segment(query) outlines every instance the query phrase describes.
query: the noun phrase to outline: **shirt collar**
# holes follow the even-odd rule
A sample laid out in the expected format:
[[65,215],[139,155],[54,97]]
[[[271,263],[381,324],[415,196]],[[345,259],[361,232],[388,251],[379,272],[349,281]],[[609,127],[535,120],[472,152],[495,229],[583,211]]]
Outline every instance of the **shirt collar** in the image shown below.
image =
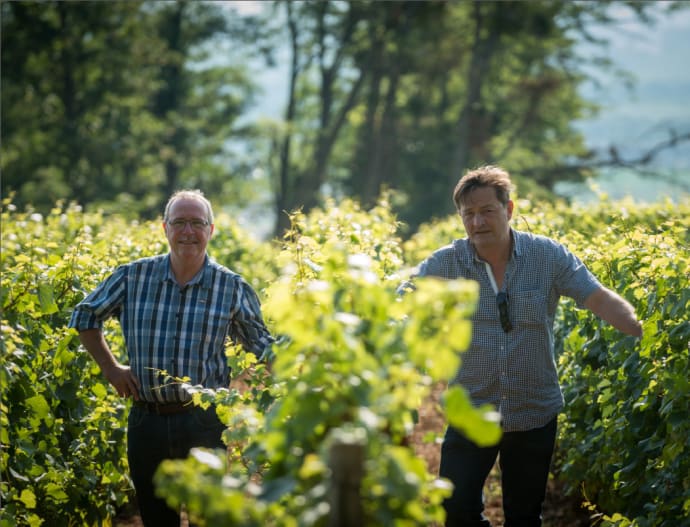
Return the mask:
[[[204,263],[201,269],[187,285],[195,285],[199,283],[205,288],[211,288],[211,273],[206,271],[211,263],[208,255],[205,255]],[[156,273],[159,279],[162,281],[168,280],[174,283],[176,282],[172,272],[170,261],[170,255],[169,253],[160,260]]]
[[513,241],[513,255],[516,257],[520,257],[524,252],[526,242],[524,233],[515,230],[511,228],[511,233]]
[[[460,256],[464,263],[468,266],[473,261],[483,263],[483,260],[480,259],[468,237],[459,240],[455,240],[454,245],[456,249],[456,253]],[[513,242],[513,256],[518,257],[522,255],[524,251],[524,246],[525,240],[522,232],[514,230],[511,226],[510,230]]]

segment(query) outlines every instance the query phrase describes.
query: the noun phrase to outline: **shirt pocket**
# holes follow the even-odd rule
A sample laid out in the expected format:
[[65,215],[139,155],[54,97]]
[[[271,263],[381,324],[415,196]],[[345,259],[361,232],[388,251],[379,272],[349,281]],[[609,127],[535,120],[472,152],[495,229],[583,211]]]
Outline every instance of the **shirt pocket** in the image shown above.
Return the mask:
[[509,298],[509,308],[511,319],[524,324],[542,324],[546,321],[547,305],[546,296],[538,290],[523,291],[511,292]]

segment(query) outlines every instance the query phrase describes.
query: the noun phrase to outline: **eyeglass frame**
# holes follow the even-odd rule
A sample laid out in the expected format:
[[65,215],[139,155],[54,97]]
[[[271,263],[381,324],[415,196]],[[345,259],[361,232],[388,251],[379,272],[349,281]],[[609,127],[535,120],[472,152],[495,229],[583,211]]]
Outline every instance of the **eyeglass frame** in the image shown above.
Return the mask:
[[169,220],[165,222],[176,231],[183,231],[188,224],[193,230],[202,230],[209,226],[210,224],[208,220],[194,219],[190,219],[178,218],[173,221]]
[[509,306],[508,295],[506,292],[502,291],[496,295],[496,302],[499,313],[499,318],[503,331],[506,333],[510,332],[513,328],[513,326],[509,316],[509,312],[508,310]]

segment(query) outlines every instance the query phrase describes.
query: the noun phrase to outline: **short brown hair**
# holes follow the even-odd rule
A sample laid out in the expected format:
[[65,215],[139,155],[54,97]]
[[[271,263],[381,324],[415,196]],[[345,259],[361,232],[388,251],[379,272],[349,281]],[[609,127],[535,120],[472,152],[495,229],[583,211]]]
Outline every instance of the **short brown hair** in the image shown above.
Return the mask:
[[471,191],[481,187],[494,187],[497,199],[505,206],[510,199],[510,193],[513,188],[509,173],[504,169],[498,166],[492,165],[485,165],[467,172],[459,181],[456,186],[453,193],[453,200],[458,211],[467,196]]

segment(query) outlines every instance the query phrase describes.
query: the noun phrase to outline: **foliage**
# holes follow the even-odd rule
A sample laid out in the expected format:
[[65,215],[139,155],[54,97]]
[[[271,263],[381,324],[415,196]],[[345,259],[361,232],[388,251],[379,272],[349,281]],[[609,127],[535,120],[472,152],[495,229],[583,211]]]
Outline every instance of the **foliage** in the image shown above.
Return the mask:
[[[72,308],[121,258],[155,245],[147,242],[146,227],[126,228],[121,220],[113,219],[106,224],[101,217],[83,215],[77,207],[57,207],[46,217],[31,211],[20,213],[7,200],[3,202],[2,283],[0,292],[3,331],[0,379],[2,390],[1,437],[2,475],[0,524],[5,525],[39,525],[50,518],[50,525],[93,524],[112,516],[116,508],[125,501],[128,487],[124,434],[125,405],[103,381],[94,362],[79,346],[75,333],[66,327]],[[111,342],[116,353],[122,353],[121,341],[113,334]],[[131,236],[143,245],[133,244]]]
[[215,228],[208,246],[208,252],[217,262],[242,275],[257,292],[261,293],[275,277],[278,272],[278,249],[276,243],[259,241],[244,228],[240,227],[229,215],[222,213],[214,215]]
[[[415,456],[408,441],[419,405],[437,380],[447,380],[458,364],[458,351],[469,343],[470,329],[467,318],[474,308],[477,287],[467,282],[444,283],[433,280],[418,284],[418,290],[399,299],[395,291],[399,281],[386,279],[400,254],[394,239],[395,224],[384,202],[367,214],[350,201],[306,215],[296,214],[280,260],[285,267],[282,275],[269,287],[264,311],[279,340],[273,371],[272,402],[265,414],[235,396],[221,398],[219,411],[229,425],[228,440],[231,445],[242,444],[240,457],[231,456],[226,476],[223,456],[197,450],[189,461],[166,461],[158,475],[159,484],[174,505],[184,501],[193,516],[205,520],[207,525],[325,525],[330,511],[329,449],[336,436],[349,433],[364,445],[365,463],[361,494],[367,525],[391,525],[399,521],[421,526],[442,519],[441,501],[449,490]],[[491,443],[498,439],[498,427],[471,408],[464,393],[456,393],[451,417],[469,423],[468,432],[479,441]],[[206,399],[219,401],[219,394],[207,393]]]
[[[329,512],[329,453],[332,443],[343,436],[364,447],[363,507],[369,525],[422,525],[442,519],[441,502],[449,489],[414,456],[408,439],[418,406],[436,380],[451,376],[469,336],[468,320],[476,293],[471,283],[424,281],[417,290],[400,297],[394,293],[406,265],[416,264],[432,250],[459,236],[461,221],[454,216],[429,224],[404,243],[398,236],[400,227],[385,196],[370,211],[349,200],[292,216],[293,227],[281,244],[255,241],[221,212],[209,250],[220,262],[242,273],[260,292],[269,326],[278,338],[275,361],[269,368],[234,347],[227,350],[233,371],[251,370],[247,386],[214,391],[188,385],[196,404],[215,402],[225,423],[228,452],[195,451],[188,460],[165,463],[157,476],[160,490],[172,504],[184,502],[192,515],[208,525],[323,525]],[[605,284],[631,300],[644,324],[645,337],[640,341],[620,335],[588,313],[564,301],[554,328],[567,408],[561,424],[555,471],[573,494],[582,491],[600,525],[650,527],[678,526],[689,513],[688,447],[690,304],[688,280],[689,202],[641,205],[628,201],[582,206],[555,205],[518,199],[513,225],[561,240],[580,256]],[[0,525],[65,525],[106,523],[130,494],[124,446],[126,404],[117,397],[66,325],[72,307],[119,263],[167,250],[160,223],[139,223],[59,204],[45,217],[30,209],[20,212],[6,199],[2,211],[2,353],[0,357],[0,471]],[[464,423],[479,440],[494,441],[497,428],[482,412],[470,411],[464,393],[447,393],[447,420]],[[117,355],[125,354],[119,328],[115,322],[106,327],[108,339]]]
[[220,34],[228,38],[225,12],[221,6],[206,2],[127,2],[2,2],[2,127],[3,147],[2,170],[5,187],[15,193],[15,204],[21,207],[29,204],[46,214],[58,199],[76,201],[86,206],[154,216],[170,193],[180,187],[202,187],[227,202],[244,200],[253,193],[241,175],[250,173],[228,149],[228,138],[242,135],[235,122],[250,99],[250,84],[243,61],[224,65],[209,60],[208,54]]
[[[76,201],[89,208],[154,217],[168,194],[181,187],[199,187],[229,208],[259,201],[272,204],[277,233],[283,235],[290,213],[301,208],[305,212],[323,203],[324,196],[351,196],[370,208],[384,188],[398,189],[395,212],[412,229],[433,217],[443,217],[452,210],[449,192],[464,169],[489,162],[510,166],[514,175],[547,189],[564,180],[580,181],[605,163],[587,148],[574,122],[592,114],[597,105],[580,97],[579,85],[613,66],[603,58],[605,43],[593,38],[594,28],[616,23],[615,13],[629,13],[651,26],[650,14],[688,7],[686,3],[610,2],[467,2],[373,1],[263,2],[261,15],[243,15],[235,2],[140,2],[2,2],[2,171],[5,188],[16,193],[15,204],[47,213],[58,199]],[[265,67],[256,57],[266,57],[268,67],[282,60],[288,53],[287,101],[279,122],[265,122],[249,112],[257,90],[250,72]],[[667,142],[640,156],[638,165],[648,163],[659,151],[689,139],[682,130],[670,134]],[[615,167],[627,161],[615,153]],[[592,44],[582,53],[582,39]]]
[[[4,200],[2,212],[2,280],[0,290],[2,310],[2,335],[0,361],[0,442],[1,446],[0,525],[91,525],[113,517],[116,510],[127,500],[130,491],[125,448],[126,405],[103,379],[95,363],[79,344],[76,334],[66,326],[74,306],[120,263],[167,251],[160,223],[128,223],[120,217],[84,212],[78,207],[58,204],[46,217],[31,209],[21,212],[8,200]],[[222,214],[216,221],[217,237],[233,249],[219,255],[246,263],[246,269],[270,269],[271,257],[252,247],[246,234],[240,233]],[[116,355],[123,357],[124,351],[119,326],[114,323],[106,325],[107,338]],[[254,279],[250,273],[247,278],[258,283],[267,279]]]
[[608,287],[617,289],[634,304],[643,323],[644,337],[638,342],[619,335],[584,312],[570,312],[563,318],[561,331],[566,337],[560,363],[569,417],[562,432],[562,473],[571,481],[584,481],[585,491],[602,510],[620,512],[636,520],[638,526],[674,526],[690,512],[690,462],[688,455],[690,396],[689,368],[690,314],[690,253],[688,249],[688,205],[680,207],[667,205],[665,210],[673,219],[663,220],[661,216],[654,223],[636,223],[629,218],[618,218],[608,227],[575,243],[586,248],[585,258]]
[[[572,206],[518,200],[513,219],[516,228],[554,237],[570,247],[600,279],[604,285],[619,292],[635,306],[638,316],[643,321],[644,337],[640,342],[620,334],[585,310],[575,310],[572,301],[563,301],[554,331],[566,406],[556,459],[559,477],[568,484],[571,494],[583,489],[594,510],[606,511],[598,514],[604,525],[635,525],[642,527],[678,525],[690,510],[690,467],[687,438],[690,432],[687,416],[690,410],[689,358],[690,324],[690,288],[687,280],[690,275],[690,202],[665,202],[640,206],[629,200],[618,202],[603,201],[591,206]],[[416,264],[432,250],[460,236],[461,221],[456,215],[422,227],[405,245],[405,260]]]
[[324,261],[332,250],[341,251],[345,249],[348,253],[360,254],[368,257],[371,270],[380,279],[394,279],[402,263],[400,241],[397,235],[399,224],[391,209],[389,196],[383,195],[375,206],[365,213],[356,201],[349,199],[343,200],[336,204],[335,200],[328,200],[325,207],[314,209],[307,216],[299,211],[291,215],[292,230],[285,235],[288,250],[283,252],[284,266],[297,266],[291,272],[297,280],[312,279],[316,277]]

